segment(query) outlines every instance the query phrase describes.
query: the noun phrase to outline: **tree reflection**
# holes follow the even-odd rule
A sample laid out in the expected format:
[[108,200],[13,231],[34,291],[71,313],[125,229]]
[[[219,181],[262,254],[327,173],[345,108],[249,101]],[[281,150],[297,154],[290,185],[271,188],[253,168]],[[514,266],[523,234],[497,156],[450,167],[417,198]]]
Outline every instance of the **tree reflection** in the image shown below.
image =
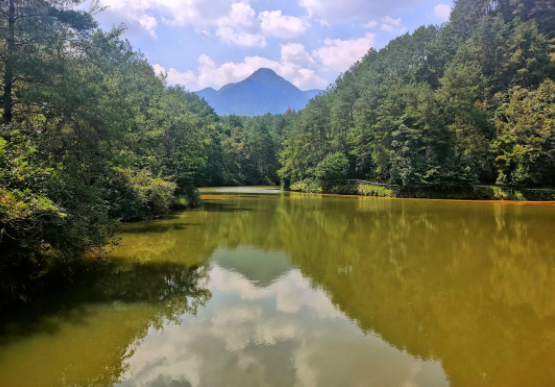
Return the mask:
[[[547,206],[360,198],[345,198],[293,195],[289,197],[210,197],[205,209],[169,219],[126,226],[121,246],[113,255],[118,264],[61,300],[53,300],[51,310],[5,325],[0,350],[0,358],[10,351],[0,370],[10,386],[29,385],[49,385],[29,376],[20,384],[21,365],[33,366],[42,379],[72,385],[110,386],[119,381],[127,369],[127,362],[151,328],[162,328],[167,321],[178,322],[183,313],[194,314],[211,296],[205,285],[209,274],[209,258],[223,268],[232,269],[246,278],[258,278],[260,286],[267,287],[287,270],[287,259],[302,272],[314,288],[322,289],[337,309],[355,322],[364,333],[378,335],[394,347],[420,359],[440,361],[453,386],[547,386],[555,379],[552,363],[555,350],[555,257],[552,253],[555,208]],[[36,336],[43,345],[27,350],[12,345],[25,337]],[[249,250],[244,248],[251,248],[274,258],[272,268],[265,267],[256,256],[244,256]],[[218,256],[218,249],[235,250],[242,256]]]
[[453,385],[460,386],[545,386],[555,378],[552,362],[555,346],[555,261],[551,237],[555,231],[553,207],[479,203],[389,200],[365,198],[293,198],[280,200],[260,199],[250,205],[264,207],[264,216],[256,212],[242,212],[225,221],[208,223],[208,233],[226,247],[242,245],[268,250],[283,249],[314,285],[325,289],[334,304],[349,317],[357,321],[363,332],[374,332],[399,349],[421,358],[441,361]]
[[[3,323],[0,347],[0,358],[6,358],[0,367],[3,384],[11,386],[114,386],[128,367],[127,361],[141,344],[141,339],[147,335],[150,329],[160,329],[169,322],[178,322],[183,314],[193,314],[211,298],[211,292],[204,288],[207,275],[207,266],[188,266],[163,261],[115,266],[97,273],[84,284],[69,290],[66,296],[52,299],[45,305],[29,311],[24,315]],[[17,344],[30,338],[34,341],[32,347]],[[22,372],[22,367],[32,369],[32,372]]]

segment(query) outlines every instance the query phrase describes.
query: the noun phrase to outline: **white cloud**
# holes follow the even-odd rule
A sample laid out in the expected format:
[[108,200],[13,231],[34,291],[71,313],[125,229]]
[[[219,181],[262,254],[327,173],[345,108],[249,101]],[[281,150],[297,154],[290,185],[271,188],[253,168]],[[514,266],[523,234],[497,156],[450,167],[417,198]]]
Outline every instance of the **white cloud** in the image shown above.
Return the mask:
[[401,22],[401,18],[395,19],[392,18],[388,16],[382,19],[382,23],[380,25],[380,30],[390,33],[397,34],[401,34],[406,32],[407,31],[406,27],[403,26]]
[[261,24],[262,31],[268,35],[275,36],[280,38],[289,39],[304,35],[309,25],[299,18],[291,16],[282,15],[282,11],[265,11],[260,13],[259,17]]
[[325,46],[312,52],[312,56],[320,61],[324,68],[328,70],[332,69],[341,72],[348,70],[354,63],[363,58],[370,48],[373,47],[376,35],[372,33],[367,33],[364,37],[345,40],[335,39],[335,40],[327,38],[324,42]]
[[401,18],[395,19],[394,19],[389,16],[386,17],[382,19],[383,23],[385,23],[396,26],[401,26]]
[[265,47],[267,43],[265,38],[261,35],[257,34],[252,34],[247,32],[234,30],[233,28],[229,27],[219,27],[216,32],[216,34],[220,39],[222,43],[232,46],[234,45],[238,46],[251,47]]
[[402,25],[402,18],[394,19],[389,16],[386,16],[379,21],[375,20],[369,22],[364,25],[365,27],[370,29],[374,29],[378,27],[382,31],[395,34],[401,34],[406,32],[407,28]]
[[421,2],[423,0],[398,0],[382,1],[360,0],[300,0],[299,4],[306,9],[310,17],[316,18],[325,24],[329,24],[345,22],[351,19],[367,20],[371,18],[376,18],[380,19],[398,10],[405,9],[414,4]]
[[289,44],[281,46],[281,60],[284,62],[289,62],[299,64],[313,64],[316,62],[305,49],[304,45],[297,43],[289,43]]
[[186,85],[196,80],[195,74],[191,71],[184,72],[180,72],[173,68],[167,70],[159,64],[156,64],[152,66],[156,74],[158,75],[162,74],[167,76],[168,82],[175,84]]
[[[300,64],[289,61],[275,61],[259,56],[245,57],[242,62],[231,62],[225,63],[219,66],[208,56],[204,54],[199,57],[198,66],[196,73],[190,70],[184,72],[180,72],[172,68],[166,71],[168,74],[167,81],[172,84],[180,84],[191,90],[199,90],[208,87],[212,87],[217,89],[227,84],[242,81],[260,68],[268,68],[273,70],[281,76],[287,79],[301,89],[319,89],[327,87],[327,82],[321,78],[313,71],[302,67]],[[153,66],[157,73],[166,72],[165,68],[158,63]]]
[[138,19],[138,21],[141,26],[142,27],[149,32],[149,34],[155,38],[157,37],[155,33],[155,30],[157,25],[157,21],[154,17],[145,14]]
[[365,28],[376,28],[379,24],[379,22],[375,20],[373,20],[369,22],[364,25]]
[[255,12],[250,5],[243,3],[233,3],[231,7],[230,13],[224,17],[218,19],[216,22],[218,26],[216,34],[220,39],[222,43],[232,46],[257,47],[266,47],[266,41],[264,37],[261,33],[259,24]]
[[[241,381],[240,386],[266,386],[276,373],[293,381],[290,385],[307,387],[326,386],[396,386],[411,387],[429,385],[444,387],[450,385],[440,362],[422,360],[392,346],[371,331],[361,331],[357,324],[338,311],[327,294],[302,275],[299,269],[293,269],[265,288],[257,287],[239,273],[216,266],[209,273],[209,288],[213,294],[212,299],[193,316],[185,313],[179,317],[181,321],[177,325],[166,320],[159,329],[151,328],[146,336],[129,349],[120,383],[121,387],[165,385],[223,386],[226,381]],[[269,302],[276,299],[275,309]],[[59,334],[51,340],[59,340]],[[279,352],[280,358],[272,356]]]
[[315,71],[308,69],[299,69],[298,74],[293,80],[294,84],[301,89],[305,90],[310,89],[324,89],[328,83],[317,75],[316,75]]
[[449,5],[445,4],[439,4],[434,7],[434,14],[440,19],[445,22],[449,20],[452,9]]
[[199,33],[209,36],[216,36],[225,44],[231,45],[263,47],[267,44],[262,34],[261,23],[252,7],[248,4],[248,0],[213,0],[209,2],[201,0],[100,0],[102,5],[108,6],[108,11],[116,14],[118,18],[122,19],[129,23],[137,23],[154,37],[156,28],[160,19],[165,25],[178,26],[191,26]]
[[204,35],[218,37],[223,44],[251,47],[266,47],[266,41],[265,36],[274,36],[280,38],[289,39],[303,35],[310,25],[297,17],[284,15],[281,10],[261,12],[258,16],[247,0],[132,0],[100,0],[102,5],[108,6],[108,12],[117,13],[117,17],[129,23],[135,23],[139,25],[155,38],[159,19],[166,25],[175,26],[189,26],[194,28],[196,32]]

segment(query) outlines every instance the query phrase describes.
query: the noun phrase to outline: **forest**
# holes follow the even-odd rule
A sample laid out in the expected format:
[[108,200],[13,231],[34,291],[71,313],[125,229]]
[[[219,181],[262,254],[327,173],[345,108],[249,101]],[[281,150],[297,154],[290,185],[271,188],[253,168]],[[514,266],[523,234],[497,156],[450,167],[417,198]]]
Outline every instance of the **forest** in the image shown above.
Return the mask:
[[448,187],[462,187],[475,184],[496,184],[513,187],[552,186],[555,182],[555,95],[554,70],[555,4],[551,1],[524,1],[504,0],[497,2],[474,0],[456,0],[450,22],[440,26],[421,27],[412,33],[400,36],[378,51],[373,50],[329,87],[325,96],[314,98],[298,116],[286,138],[281,156],[280,178],[293,182],[313,178],[357,178],[409,187],[435,186]]
[[72,7],[80,0],[1,0],[0,5],[0,27],[4,41],[0,48],[2,124],[0,130],[0,294],[21,297],[20,289],[30,282],[39,284],[55,272],[65,277],[84,256],[102,254],[107,246],[119,243],[115,233],[118,222],[151,219],[169,214],[173,209],[195,207],[199,202],[198,186],[280,184],[286,187],[304,181],[350,179],[363,179],[404,187],[462,188],[478,184],[512,187],[549,187],[555,185],[555,3],[551,0],[456,0],[450,21],[441,26],[426,26],[394,39],[384,49],[370,51],[301,111],[256,117],[218,116],[205,101],[183,87],[167,84],[165,74],[156,74],[144,55],[123,38],[125,26],[117,26],[107,32],[100,29],[95,19],[99,6],[85,11]]

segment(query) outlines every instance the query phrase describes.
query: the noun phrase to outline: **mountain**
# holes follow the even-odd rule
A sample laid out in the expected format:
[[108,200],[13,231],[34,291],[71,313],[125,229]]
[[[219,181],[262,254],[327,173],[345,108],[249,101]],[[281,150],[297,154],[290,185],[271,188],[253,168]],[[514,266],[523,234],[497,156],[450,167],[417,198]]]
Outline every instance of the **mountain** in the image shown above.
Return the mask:
[[302,91],[288,81],[276,74],[272,69],[259,69],[248,78],[240,82],[226,85],[216,92],[212,87],[196,92],[199,97],[203,98],[221,115],[238,114],[236,115],[252,116],[263,115],[267,113],[282,114],[290,107],[295,110],[302,110],[310,100],[322,92],[321,90]]

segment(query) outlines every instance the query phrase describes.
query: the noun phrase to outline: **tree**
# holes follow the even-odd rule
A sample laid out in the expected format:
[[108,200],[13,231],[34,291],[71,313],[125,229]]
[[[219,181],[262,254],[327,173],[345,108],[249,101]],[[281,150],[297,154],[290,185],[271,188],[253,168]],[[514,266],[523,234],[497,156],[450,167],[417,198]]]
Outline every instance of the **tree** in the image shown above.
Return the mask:
[[529,90],[517,87],[506,94],[500,94],[496,97],[502,102],[496,113],[495,123],[498,132],[496,138],[491,145],[491,150],[496,157],[495,164],[498,169],[498,182],[517,186],[529,184],[534,185],[555,185],[555,125],[553,121],[553,115],[555,111],[555,81],[547,80],[536,90]]
[[344,179],[347,175],[349,168],[349,162],[346,156],[343,153],[338,152],[331,154],[327,155],[322,162],[318,164],[315,173],[315,177],[324,180],[331,180]]
[[34,90],[27,87],[17,87],[25,83],[45,83],[55,74],[60,62],[60,52],[69,49],[78,43],[81,34],[87,33],[97,26],[90,13],[64,9],[67,4],[77,4],[80,0],[2,0],[0,4],[0,30],[5,39],[4,45],[1,49],[0,61],[0,67],[2,71],[2,91],[3,119],[5,123],[10,123],[13,118],[13,110],[15,105],[22,102],[26,94],[32,95]]

